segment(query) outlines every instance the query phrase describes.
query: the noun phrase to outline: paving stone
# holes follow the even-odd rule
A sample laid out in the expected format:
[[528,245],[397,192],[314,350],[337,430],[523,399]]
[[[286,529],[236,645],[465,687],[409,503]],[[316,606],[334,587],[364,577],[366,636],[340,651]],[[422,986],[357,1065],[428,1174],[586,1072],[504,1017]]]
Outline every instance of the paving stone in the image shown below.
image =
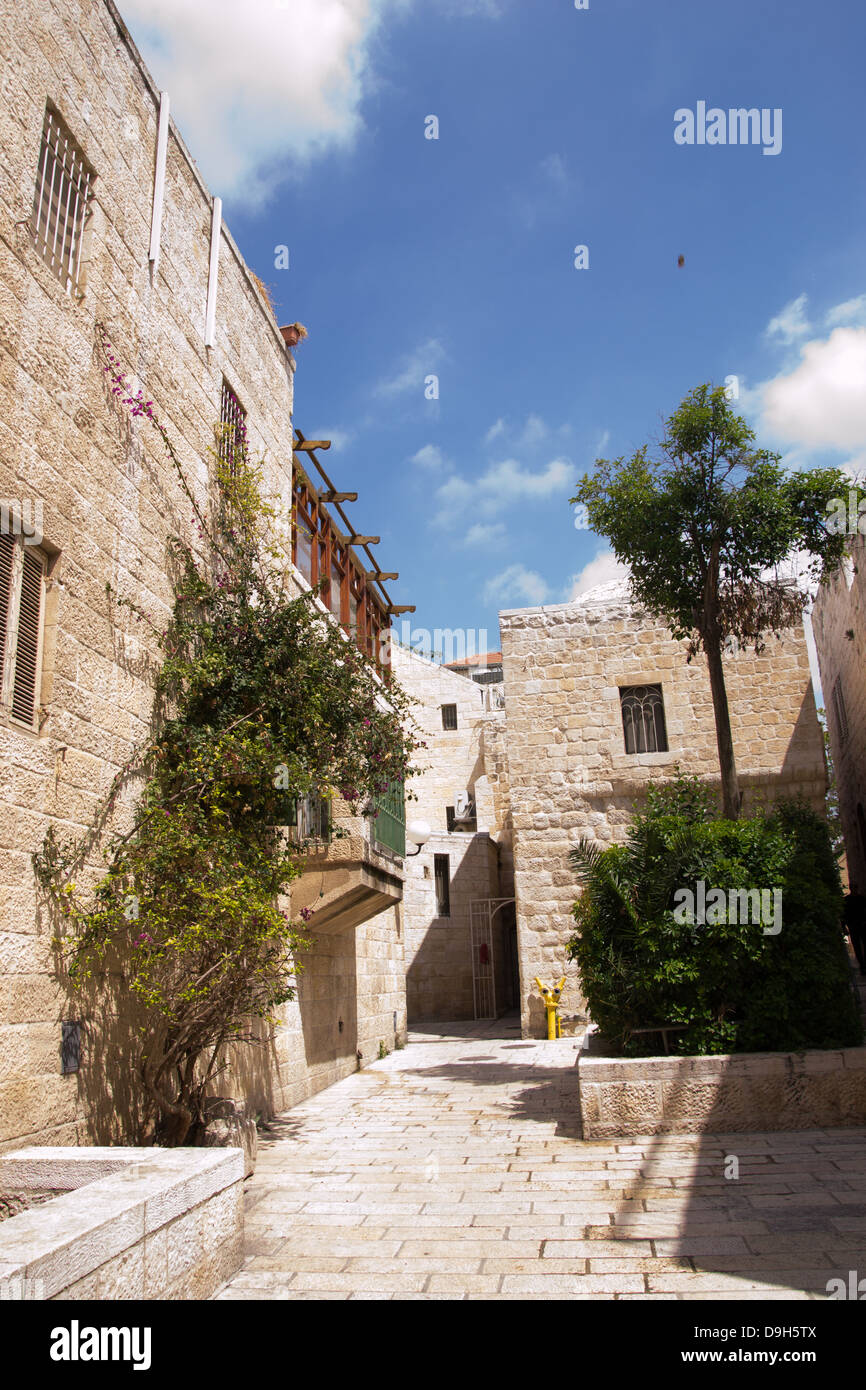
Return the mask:
[[[827,1279],[853,1268],[866,1271],[866,1131],[811,1131],[782,1135],[642,1136],[632,1140],[583,1142],[576,1136],[573,1050],[529,1041],[515,1050],[508,1034],[497,1040],[489,1023],[474,1037],[468,1023],[457,1038],[417,1042],[297,1106],[262,1139],[257,1170],[247,1186],[246,1263],[218,1296],[219,1300],[608,1300],[777,1301],[825,1299]],[[725,1159],[733,1154],[741,1160],[739,1180],[725,1179]]]

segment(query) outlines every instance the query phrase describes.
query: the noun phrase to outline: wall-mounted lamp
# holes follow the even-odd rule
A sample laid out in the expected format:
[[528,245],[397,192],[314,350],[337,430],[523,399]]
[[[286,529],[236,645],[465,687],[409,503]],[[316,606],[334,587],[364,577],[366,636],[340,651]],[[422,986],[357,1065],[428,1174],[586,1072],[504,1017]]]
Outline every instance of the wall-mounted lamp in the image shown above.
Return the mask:
[[417,847],[413,850],[406,850],[406,857],[413,857],[418,854],[429,839],[432,833],[431,828],[427,822],[422,820],[415,820],[406,825],[406,840]]

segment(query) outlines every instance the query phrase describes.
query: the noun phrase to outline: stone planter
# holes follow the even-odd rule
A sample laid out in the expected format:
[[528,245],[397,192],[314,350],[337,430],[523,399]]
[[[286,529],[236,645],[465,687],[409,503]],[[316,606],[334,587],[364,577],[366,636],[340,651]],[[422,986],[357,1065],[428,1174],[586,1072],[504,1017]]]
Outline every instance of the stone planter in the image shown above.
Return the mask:
[[660,1134],[798,1130],[802,1129],[866,1126],[866,1047],[796,1053],[762,1053],[707,1056],[621,1058],[599,1055],[596,1035],[589,1033],[577,1061],[583,1135],[588,1139]]
[[243,1256],[243,1156],[239,1149],[211,1152],[197,1148],[70,1148],[34,1147],[7,1153],[0,1158],[0,1191],[36,1194],[62,1190],[64,1194],[0,1223],[0,1300],[121,1299],[206,1299],[240,1268]]

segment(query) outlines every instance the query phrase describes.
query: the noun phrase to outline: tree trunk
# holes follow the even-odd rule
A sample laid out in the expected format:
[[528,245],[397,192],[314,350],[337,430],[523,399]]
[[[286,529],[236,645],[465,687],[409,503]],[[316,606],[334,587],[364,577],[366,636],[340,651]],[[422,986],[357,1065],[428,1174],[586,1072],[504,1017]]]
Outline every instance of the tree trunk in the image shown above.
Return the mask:
[[741,800],[736,768],[726,688],[722,660],[721,642],[717,636],[704,636],[704,648],[706,653],[714,711],[722,794],[722,812],[725,819],[738,820]]

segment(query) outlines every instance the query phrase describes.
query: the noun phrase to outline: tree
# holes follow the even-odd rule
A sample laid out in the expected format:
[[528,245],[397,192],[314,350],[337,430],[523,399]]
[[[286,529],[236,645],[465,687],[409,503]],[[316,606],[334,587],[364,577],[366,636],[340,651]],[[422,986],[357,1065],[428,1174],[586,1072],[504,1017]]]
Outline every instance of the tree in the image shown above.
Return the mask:
[[[152,731],[132,753],[83,836],[60,840],[51,826],[33,865],[59,920],[56,941],[61,975],[109,1020],[120,1015],[132,1021],[115,1052],[116,1072],[137,1077],[135,1137],[180,1146],[202,1131],[209,1085],[228,1066],[230,1044],[264,1040],[254,1020],[270,1020],[277,1006],[295,997],[295,980],[313,912],[304,907],[293,921],[283,895],[302,870],[306,847],[285,833],[291,804],[313,792],[339,792],[353,809],[408,777],[417,741],[406,725],[410,701],[394,680],[384,688],[371,661],[348,640],[337,622],[325,619],[313,593],[297,593],[287,550],[275,532],[279,511],[261,492],[262,466],[248,457],[242,426],[229,459],[213,449],[218,494],[210,516],[199,505],[170,438],[150,403],[132,394],[120,362],[102,335],[113,396],[156,430],[193,512],[200,547],[178,533],[168,542],[175,603],[166,628],[155,627],[146,610],[109,590],[109,596],[146,626],[163,658],[156,675]],[[144,782],[127,830],[114,829],[113,815],[136,779]],[[98,845],[104,845],[102,867],[91,862]]]
[[649,446],[640,447],[630,459],[597,459],[594,473],[583,476],[572,502],[585,505],[591,528],[609,539],[617,559],[629,566],[631,592],[636,602],[668,625],[674,639],[688,639],[687,660],[702,650],[706,655],[714,710],[724,818],[737,819],[740,799],[723,664],[726,643],[761,652],[768,635],[777,635],[797,622],[809,600],[806,589],[778,571],[797,551],[807,553],[806,573],[821,580],[838,568],[846,549],[847,536],[830,518],[831,505],[848,495],[851,481],[837,469],[819,469],[785,474],[778,454],[751,447],[755,436],[743,418],[733,413],[723,389],[704,384],[693,389],[665,424],[660,461],[648,458]]

